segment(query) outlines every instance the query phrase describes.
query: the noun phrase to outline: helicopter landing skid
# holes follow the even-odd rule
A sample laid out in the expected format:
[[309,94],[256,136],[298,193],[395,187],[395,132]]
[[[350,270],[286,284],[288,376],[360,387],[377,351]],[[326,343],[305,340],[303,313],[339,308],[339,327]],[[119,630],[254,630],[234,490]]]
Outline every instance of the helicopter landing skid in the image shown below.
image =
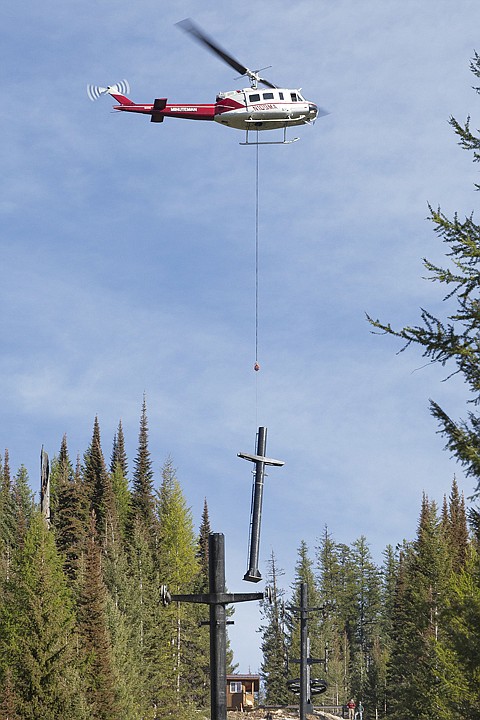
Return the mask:
[[261,145],[288,144],[291,144],[299,140],[298,136],[292,139],[287,139],[286,132],[287,128],[284,126],[283,140],[273,141],[258,141],[258,130],[256,131],[257,135],[257,140],[254,142],[249,141],[249,129],[246,130],[245,142],[240,142],[239,145],[254,145],[252,146]]

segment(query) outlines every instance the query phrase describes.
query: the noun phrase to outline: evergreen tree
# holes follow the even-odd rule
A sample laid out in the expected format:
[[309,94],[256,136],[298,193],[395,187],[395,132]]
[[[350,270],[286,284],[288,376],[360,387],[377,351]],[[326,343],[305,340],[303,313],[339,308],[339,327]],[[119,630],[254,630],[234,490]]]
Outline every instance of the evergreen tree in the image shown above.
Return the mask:
[[[199,570],[196,554],[196,540],[191,512],[187,506],[171,460],[167,460],[162,471],[162,481],[158,496],[158,513],[160,529],[159,548],[159,582],[168,585],[172,593],[183,593],[192,591]],[[199,647],[202,646],[196,621],[196,610],[188,603],[174,603],[163,612],[162,664],[170,686],[168,690],[162,682],[162,701],[167,709],[175,712],[190,699],[193,680],[197,675],[196,665]]]
[[480,635],[478,631],[480,624],[480,561],[478,553],[471,545],[464,562],[459,571],[451,574],[446,601],[446,606],[442,617],[444,630],[440,642],[436,645],[437,665],[442,702],[439,715],[440,720],[448,720],[453,717],[459,720],[480,720]]
[[159,649],[165,620],[159,592],[160,585],[156,558],[154,558],[149,540],[138,517],[129,531],[128,557],[129,561],[129,594],[126,601],[131,646],[136,667],[141,669],[136,695],[138,699],[137,704],[143,716],[148,717],[159,698],[159,686],[158,677],[162,675],[163,668],[159,658]]
[[[195,662],[197,674],[192,681],[193,700],[197,707],[208,707],[210,695],[210,656],[209,615],[208,606],[201,604],[191,606],[191,612],[199,631],[191,640],[195,645]],[[207,501],[205,497],[197,544],[196,556],[198,564],[197,576],[194,585],[194,593],[207,593],[209,589],[209,537],[211,533],[211,528]],[[232,660],[232,655],[227,638],[227,666]]]
[[275,555],[272,549],[268,565],[267,584],[272,594],[271,602],[261,602],[262,617],[265,623],[260,629],[262,639],[261,646],[263,657],[260,671],[265,690],[265,705],[287,705],[291,699],[287,686],[288,675],[287,670],[287,659],[285,626],[284,591],[279,585],[279,580],[285,572],[277,567]]
[[123,430],[121,420],[118,426],[117,433],[114,438],[110,468],[112,486],[118,519],[122,534],[126,533],[131,509],[131,495],[128,486],[128,467]]
[[130,614],[131,607],[127,605],[123,608],[111,596],[107,596],[107,603],[106,612],[108,633],[111,643],[111,660],[115,682],[115,694],[119,715],[124,720],[142,720],[146,715],[149,709],[142,696],[143,688],[142,676],[145,670],[138,661],[135,644],[135,635],[132,631],[132,618]]
[[116,680],[113,673],[113,664],[111,642],[107,621],[107,593],[102,574],[101,550],[97,540],[97,524],[93,510],[91,516],[86,547],[85,574],[79,605],[79,630],[83,661],[82,676],[87,697],[89,701],[89,711],[93,720],[116,720],[119,714],[119,710],[115,688]]
[[57,552],[52,534],[48,530],[41,515],[38,511],[32,517],[21,548],[16,550],[3,606],[0,627],[0,670],[4,679],[3,703],[14,707],[16,713],[24,720],[55,720],[60,717],[73,720],[84,718],[82,699],[75,667],[74,615],[72,601],[63,575],[61,560]]
[[452,556],[452,567],[454,572],[458,572],[462,568],[465,563],[469,544],[469,539],[464,497],[460,495],[456,479],[454,478],[450,495],[448,509],[448,518],[447,531],[450,553]]
[[211,528],[208,507],[206,497],[204,503],[198,541],[198,549],[197,556],[199,564],[199,570],[200,574],[198,588],[198,592],[208,591],[209,585],[209,536],[211,533]]
[[59,456],[52,464],[52,476],[55,489],[54,498],[54,508],[52,514],[52,527],[54,531],[57,547],[64,558],[64,569],[67,577],[72,586],[78,591],[78,581],[81,573],[85,547],[87,519],[88,515],[85,495],[79,473],[75,473],[69,457],[66,434],[62,439]]
[[15,531],[15,539],[16,545],[22,545],[34,508],[33,494],[29,485],[29,480],[27,471],[25,467],[21,465],[15,476],[12,491],[12,495],[14,511]]
[[103,547],[107,547],[110,543],[114,543],[119,532],[118,522],[112,486],[111,477],[107,470],[101,445],[100,430],[97,416],[95,418],[92,439],[89,447],[84,456],[83,483],[88,503],[89,512],[95,517],[99,539]]
[[340,546],[333,540],[326,525],[317,550],[318,585],[320,605],[324,607],[324,615],[322,627],[323,643],[325,647],[328,660],[326,671],[326,678],[328,685],[325,701],[337,705],[344,702],[348,692],[349,683],[348,662],[348,650],[347,645],[344,595],[346,582],[345,577],[345,563],[340,560],[344,555],[342,549],[346,546]]
[[[480,225],[474,222],[473,213],[462,221],[456,213],[451,220],[439,210],[430,209],[430,219],[438,236],[444,241],[449,249],[447,255],[450,261],[445,267],[440,267],[425,258],[423,262],[431,280],[445,286],[447,293],[444,301],[456,300],[456,307],[447,312],[447,319],[441,319],[425,309],[420,312],[420,325],[406,327],[395,331],[390,324],[368,318],[372,325],[387,334],[393,335],[406,341],[404,349],[412,344],[420,345],[423,355],[432,362],[451,368],[450,376],[460,374],[469,390],[473,407],[478,406],[480,399],[480,307],[478,298],[480,285]],[[430,401],[431,412],[439,424],[441,433],[446,437],[446,446],[474,479],[477,485],[475,494],[480,495],[480,415],[475,411],[468,411],[466,419],[456,422],[434,401]],[[473,152],[474,162],[479,160],[480,138],[471,132],[469,117],[464,125],[452,117],[450,123],[459,139],[459,143],[463,148]],[[470,68],[476,77],[480,79],[480,56],[476,53]]]
[[0,716],[1,720],[22,720],[16,709],[20,706],[20,700],[16,692],[13,681],[11,668],[7,667],[3,675],[3,680],[2,685],[0,688]]
[[11,484],[11,474],[10,469],[9,452],[6,448],[4,454],[4,459],[2,477],[3,482],[8,486]]
[[388,716],[395,720],[427,720],[438,715],[442,704],[437,671],[436,647],[441,636],[440,618],[446,603],[449,563],[448,549],[442,533],[435,503],[430,503],[424,495],[416,540],[411,549],[401,560],[398,577],[396,599],[393,617],[392,644],[388,681],[389,709]]
[[399,572],[399,563],[398,554],[390,544],[384,551],[384,561],[380,571],[381,579],[380,593],[381,609],[376,633],[373,639],[370,661],[367,671],[367,683],[364,693],[364,705],[377,716],[387,715],[387,669],[391,652],[393,621],[395,605],[395,598],[397,579]]
[[355,696],[365,701],[365,695],[368,682],[367,674],[373,663],[372,655],[374,647],[376,648],[375,658],[378,663],[382,654],[380,638],[380,589],[379,572],[372,560],[370,551],[365,537],[363,536],[353,543],[351,559],[353,570],[354,592],[353,612],[352,653],[351,661],[352,691]]
[[116,435],[114,437],[110,467],[110,472],[114,473],[117,468],[120,469],[123,476],[128,477],[128,462],[125,447],[125,442],[122,423],[120,419]]
[[[16,544],[16,514],[14,497],[9,468],[7,464],[1,468],[0,479],[0,597],[3,589],[3,582],[9,578],[12,555]],[[8,451],[5,451],[5,457],[8,458]]]
[[135,522],[139,523],[148,535],[152,548],[156,548],[158,531],[155,513],[155,501],[153,483],[154,476],[148,442],[148,422],[145,396],[144,395],[141,415],[137,454],[134,461],[133,486],[131,502],[131,513],[129,526],[131,530]]

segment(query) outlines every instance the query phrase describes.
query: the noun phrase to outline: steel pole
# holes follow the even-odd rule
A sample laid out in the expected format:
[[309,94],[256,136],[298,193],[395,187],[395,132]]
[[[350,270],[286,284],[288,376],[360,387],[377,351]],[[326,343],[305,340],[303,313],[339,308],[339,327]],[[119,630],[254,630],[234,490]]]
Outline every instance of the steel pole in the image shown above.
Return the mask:
[[265,457],[266,445],[267,428],[263,427],[259,427],[258,432],[256,454],[259,459],[255,462],[255,476],[253,497],[252,504],[252,512],[250,546],[249,553],[249,567],[244,577],[245,580],[256,582],[261,581],[261,574],[258,567],[259,557],[260,535],[260,528],[262,512],[264,477],[264,461],[260,459]]
[[307,687],[308,673],[307,667],[308,659],[307,608],[307,583],[301,583],[300,590],[300,720],[306,720],[308,700],[308,691]]
[[[213,604],[209,606],[210,618],[210,661],[211,683],[211,720],[227,720],[226,685],[226,608],[224,604]],[[209,538],[209,590],[211,594],[222,594],[226,593],[225,580],[225,558],[224,535],[220,533],[210,533]]]

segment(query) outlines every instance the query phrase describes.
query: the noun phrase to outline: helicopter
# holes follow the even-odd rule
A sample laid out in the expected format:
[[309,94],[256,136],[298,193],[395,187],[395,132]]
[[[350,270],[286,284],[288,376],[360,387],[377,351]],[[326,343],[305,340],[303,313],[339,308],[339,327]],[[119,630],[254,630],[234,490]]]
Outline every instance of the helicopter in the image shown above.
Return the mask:
[[[287,128],[307,124],[313,124],[319,116],[328,114],[312,102],[303,97],[300,89],[288,89],[278,87],[260,75],[260,71],[252,71],[238,61],[215,42],[191,19],[187,18],[175,24],[181,29],[191,35],[191,37],[206,47],[242,76],[248,76],[251,87],[218,93],[215,102],[206,104],[182,103],[169,104],[166,98],[156,98],[153,103],[135,103],[128,96],[130,89],[126,80],[107,87],[87,85],[87,94],[92,101],[105,94],[112,96],[119,104],[114,106],[113,110],[150,115],[150,122],[161,123],[166,117],[208,121],[214,121],[227,127],[246,131],[245,140],[241,145],[286,144],[296,142],[299,138],[287,139]],[[283,141],[258,141],[258,131],[283,129]],[[257,131],[256,140],[252,142],[249,137],[250,131]]]

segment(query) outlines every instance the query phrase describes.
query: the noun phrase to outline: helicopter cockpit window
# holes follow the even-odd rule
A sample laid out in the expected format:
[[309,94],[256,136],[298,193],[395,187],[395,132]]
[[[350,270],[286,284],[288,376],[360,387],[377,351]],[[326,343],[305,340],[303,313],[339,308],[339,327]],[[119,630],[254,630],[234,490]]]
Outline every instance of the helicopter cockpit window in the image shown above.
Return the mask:
[[284,100],[284,96],[283,92],[279,92],[279,98],[280,100]]
[[298,97],[297,93],[293,92],[291,92],[291,100],[292,102],[296,102],[298,101]]
[[259,102],[260,100],[260,94],[252,94],[250,95],[249,96],[249,101],[252,102]]
[[263,95],[263,100],[272,100],[274,99],[274,95],[273,92],[264,92]]

